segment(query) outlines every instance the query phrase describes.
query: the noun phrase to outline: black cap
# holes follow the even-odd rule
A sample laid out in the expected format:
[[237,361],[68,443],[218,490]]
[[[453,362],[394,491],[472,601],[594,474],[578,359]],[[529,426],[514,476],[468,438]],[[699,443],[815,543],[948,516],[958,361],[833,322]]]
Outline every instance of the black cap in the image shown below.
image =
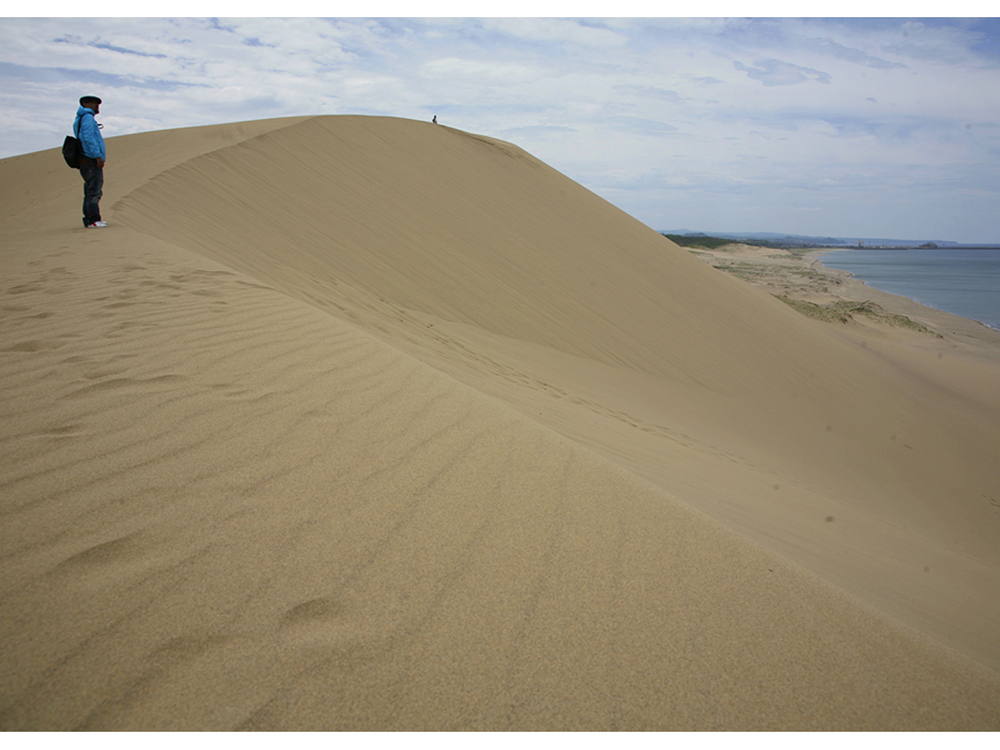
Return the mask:
[[102,101],[98,96],[82,96],[79,101],[82,107],[86,102],[91,101],[95,101],[101,105]]

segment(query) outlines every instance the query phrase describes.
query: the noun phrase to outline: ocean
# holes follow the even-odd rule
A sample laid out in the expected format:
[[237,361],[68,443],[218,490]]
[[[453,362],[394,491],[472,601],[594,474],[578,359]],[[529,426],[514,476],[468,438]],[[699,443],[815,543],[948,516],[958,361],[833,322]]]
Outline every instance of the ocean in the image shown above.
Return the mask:
[[824,253],[820,257],[823,264],[832,268],[848,271],[871,286],[887,292],[908,297],[922,304],[978,321],[1000,331],[1000,249],[932,249],[890,250],[866,249],[836,250]]

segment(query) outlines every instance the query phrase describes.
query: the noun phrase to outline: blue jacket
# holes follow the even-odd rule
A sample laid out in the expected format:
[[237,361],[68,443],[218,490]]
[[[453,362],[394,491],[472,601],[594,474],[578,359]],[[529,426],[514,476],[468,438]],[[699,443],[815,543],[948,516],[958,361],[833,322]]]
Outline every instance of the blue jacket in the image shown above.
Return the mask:
[[77,111],[73,126],[74,135],[81,141],[83,153],[87,157],[95,159],[97,158],[106,159],[106,151],[102,136],[95,119],[93,110],[80,106]]

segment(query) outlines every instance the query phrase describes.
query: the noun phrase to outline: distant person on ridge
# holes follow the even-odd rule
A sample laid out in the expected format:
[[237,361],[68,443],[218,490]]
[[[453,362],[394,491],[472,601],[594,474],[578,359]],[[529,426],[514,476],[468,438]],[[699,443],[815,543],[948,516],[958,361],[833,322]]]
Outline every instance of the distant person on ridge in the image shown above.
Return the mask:
[[436,114],[435,114],[432,119],[433,124],[437,124],[437,118]]
[[83,223],[86,228],[98,228],[108,226],[101,218],[99,203],[103,193],[103,170],[106,158],[106,149],[100,130],[102,126],[96,122],[95,115],[99,113],[102,100],[95,96],[83,96],[79,101],[80,105],[77,111],[73,126],[73,134],[81,143],[81,153],[79,170],[84,183],[83,214]]

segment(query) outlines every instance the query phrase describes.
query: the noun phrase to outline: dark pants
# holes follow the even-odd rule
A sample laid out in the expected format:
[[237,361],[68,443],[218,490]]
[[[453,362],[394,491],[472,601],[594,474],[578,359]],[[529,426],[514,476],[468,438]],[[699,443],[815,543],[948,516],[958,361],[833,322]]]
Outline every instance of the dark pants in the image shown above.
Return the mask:
[[79,170],[84,183],[83,214],[83,224],[87,226],[101,220],[99,203],[103,193],[103,168],[98,166],[96,160],[86,157],[81,157]]

